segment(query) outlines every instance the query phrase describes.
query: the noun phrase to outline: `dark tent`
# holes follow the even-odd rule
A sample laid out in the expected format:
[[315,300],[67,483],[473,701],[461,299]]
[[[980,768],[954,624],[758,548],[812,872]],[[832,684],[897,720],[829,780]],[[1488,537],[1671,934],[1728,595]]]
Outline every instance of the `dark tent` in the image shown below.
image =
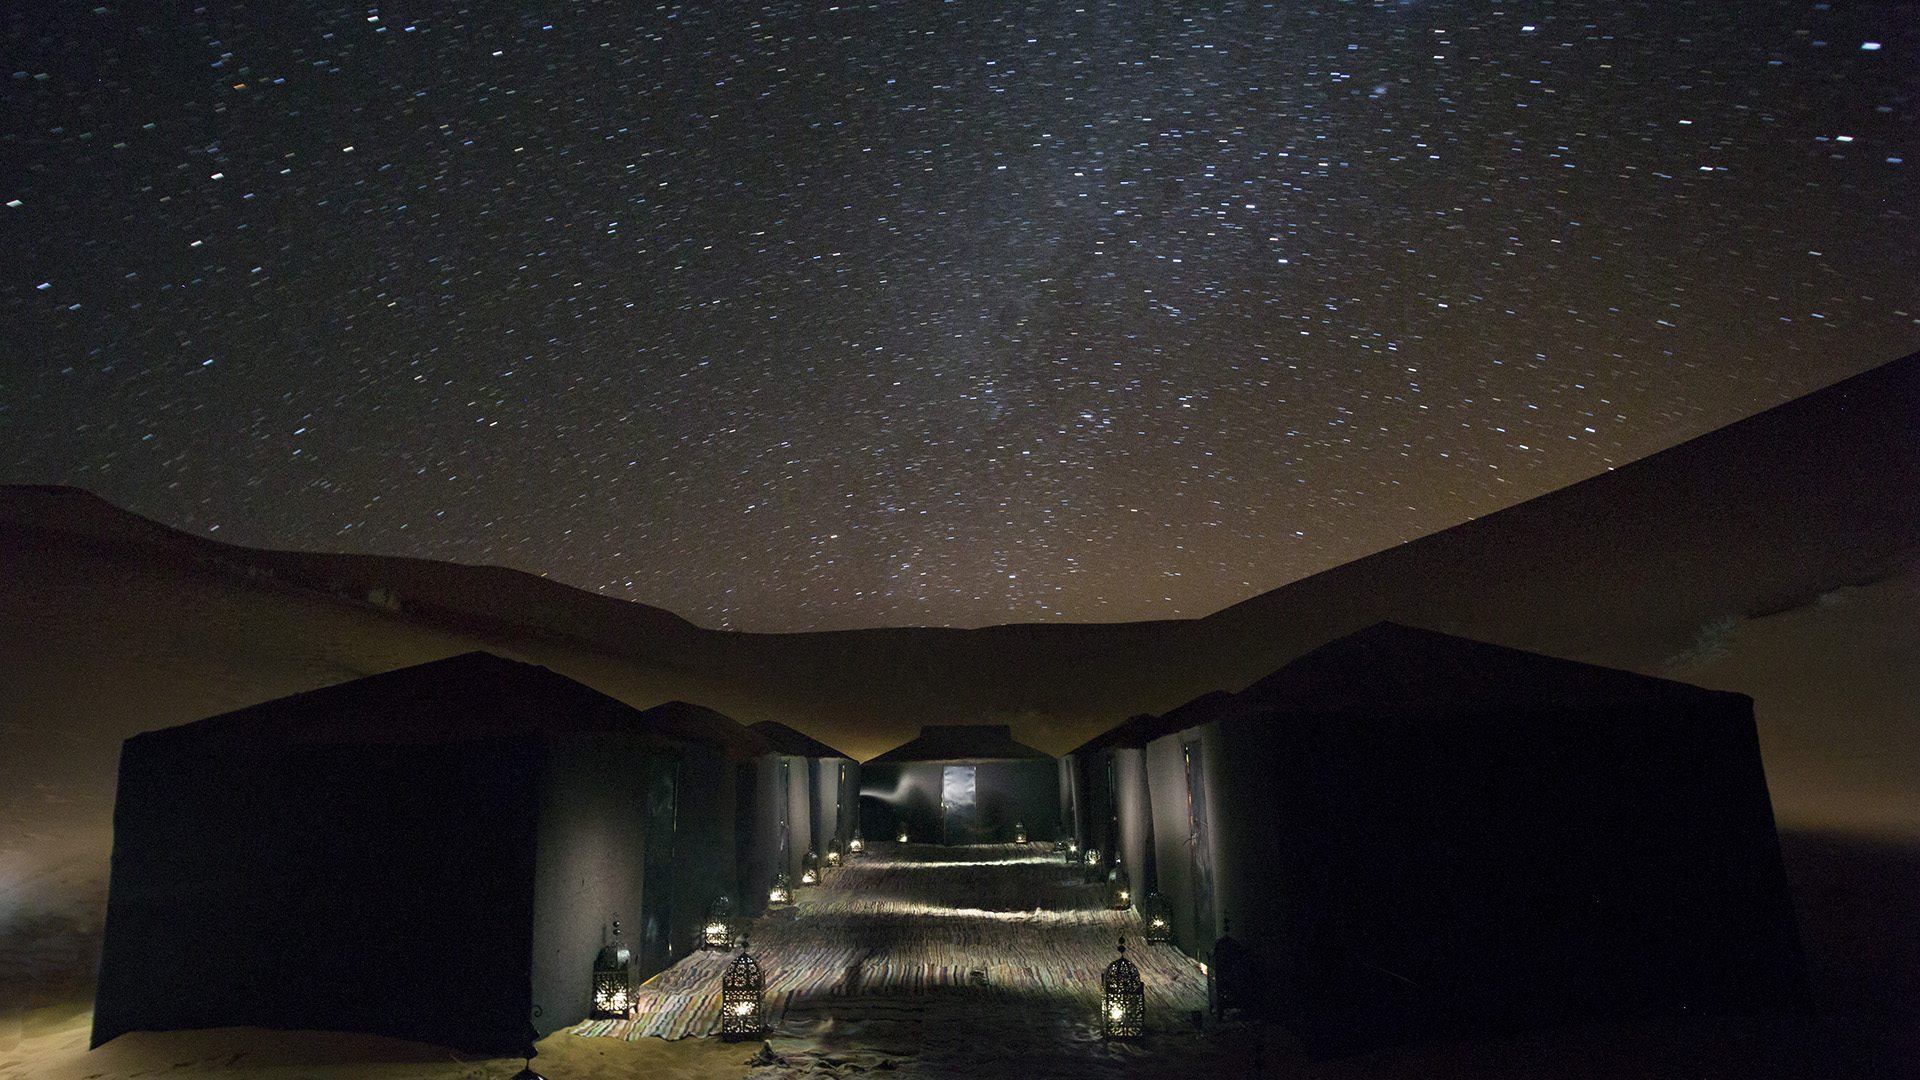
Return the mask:
[[1055,839],[1060,805],[1060,773],[1055,757],[1013,740],[1008,725],[924,725],[919,737],[861,765],[861,827],[870,838],[894,839],[903,826],[912,841],[953,844],[1004,843],[1013,841],[1015,824],[1024,823],[1035,842]]
[[1805,1009],[1809,994],[1748,698],[1384,623],[1306,654],[1237,695],[1212,695],[1156,720],[1135,720],[1095,755],[1140,742],[1158,889],[1171,904],[1177,945],[1205,958],[1225,923],[1256,959],[1258,1005],[1299,1032],[1311,1054],[1330,1057],[1379,1046],[1620,1017]]
[[[1110,866],[1117,856],[1125,870],[1126,884],[1137,901],[1158,890],[1158,860],[1146,749],[1156,737],[1190,726],[1232,695],[1215,691],[1160,717],[1138,715],[1091,739],[1061,759],[1068,825],[1083,851],[1099,851],[1101,865]],[[1099,874],[1096,865],[1089,872]]]
[[711,895],[735,889],[734,820],[738,767],[765,755],[766,743],[718,713],[679,702],[642,712],[546,669],[475,652],[301,694],[126,740],[121,757],[111,881],[93,1028],[95,1046],[132,1030],[174,1030],[238,1025],[368,1032],[495,1054],[519,1054],[532,1027],[544,1035],[589,1013],[593,961],[618,916],[642,979],[693,949]]
[[802,860],[809,849],[825,860],[830,844],[837,840],[843,852],[854,828],[859,772],[859,763],[836,749],[778,721],[760,721],[748,729],[768,743],[773,752],[759,768],[768,793],[763,802],[772,812],[755,844],[773,852],[764,881],[753,877],[749,911],[764,903],[774,867],[785,871],[794,883],[801,882]]

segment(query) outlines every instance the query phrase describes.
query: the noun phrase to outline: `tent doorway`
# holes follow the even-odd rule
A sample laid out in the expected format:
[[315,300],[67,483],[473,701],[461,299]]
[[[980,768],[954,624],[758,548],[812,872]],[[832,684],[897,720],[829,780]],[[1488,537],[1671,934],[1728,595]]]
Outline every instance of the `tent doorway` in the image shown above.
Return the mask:
[[966,844],[974,842],[975,824],[976,770],[974,766],[958,766],[951,765],[943,767],[942,799],[943,842],[947,844]]

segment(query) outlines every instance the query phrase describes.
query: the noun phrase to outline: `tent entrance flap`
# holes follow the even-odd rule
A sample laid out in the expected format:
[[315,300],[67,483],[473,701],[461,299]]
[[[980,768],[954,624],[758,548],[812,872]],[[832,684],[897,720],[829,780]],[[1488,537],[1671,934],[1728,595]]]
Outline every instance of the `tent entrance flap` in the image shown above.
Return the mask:
[[942,781],[942,810],[944,842],[948,844],[965,844],[975,842],[976,768],[970,766],[944,766]]

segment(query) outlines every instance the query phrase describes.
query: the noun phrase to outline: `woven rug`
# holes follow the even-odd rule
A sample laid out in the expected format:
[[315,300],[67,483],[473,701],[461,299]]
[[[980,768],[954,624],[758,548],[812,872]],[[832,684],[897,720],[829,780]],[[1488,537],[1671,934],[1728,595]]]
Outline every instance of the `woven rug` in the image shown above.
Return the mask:
[[[1174,1025],[1205,1004],[1205,979],[1198,964],[1170,946],[1146,946],[1139,914],[1104,909],[1105,886],[1083,884],[1079,868],[1025,846],[1005,845],[952,848],[921,845],[875,844],[873,854],[826,874],[822,885],[796,890],[796,904],[745,924],[751,952],[766,975],[769,1023],[832,1016],[898,1015],[901,999],[932,994],[977,996],[982,1002],[1044,999],[1094,1014],[1100,994],[1100,979],[1122,934],[1147,990],[1149,1024]],[[586,1022],[573,1029],[575,1035],[621,1038],[707,1036],[718,1024],[721,975],[736,953],[705,951],[680,961],[639,988],[632,1018]]]

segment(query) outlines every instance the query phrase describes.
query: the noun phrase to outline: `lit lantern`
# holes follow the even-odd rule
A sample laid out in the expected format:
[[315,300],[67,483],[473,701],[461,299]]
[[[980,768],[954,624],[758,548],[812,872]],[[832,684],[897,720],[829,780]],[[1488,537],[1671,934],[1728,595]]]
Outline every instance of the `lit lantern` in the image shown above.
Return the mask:
[[1108,907],[1114,910],[1128,910],[1132,905],[1132,896],[1130,888],[1130,878],[1123,869],[1120,859],[1116,858],[1108,874],[1107,884],[1108,888]]
[[851,836],[848,846],[849,855],[856,858],[865,854],[865,842],[860,829],[856,827]]
[[843,864],[843,858],[840,844],[837,838],[830,841],[825,864],[828,869],[840,868]]
[[897,824],[896,831],[896,840],[900,843],[907,843],[909,840],[909,834],[906,822],[902,821]]
[[1102,978],[1103,1000],[1103,1032],[1106,1038],[1132,1038],[1144,1034],[1145,1001],[1143,984],[1135,965],[1126,958],[1125,938],[1121,937],[1118,944],[1119,957],[1106,968]]
[[613,922],[612,941],[602,947],[594,961],[592,1018],[626,1018],[633,1005],[631,974],[632,954],[621,940],[619,923],[616,918]]
[[1206,967],[1209,1007],[1215,1019],[1225,1019],[1229,1013],[1252,1014],[1258,1005],[1257,977],[1251,952],[1241,943],[1230,936],[1230,923],[1223,917],[1222,936],[1216,940],[1210,960]]
[[1014,843],[1019,844],[1027,844],[1029,839],[1027,830],[1023,822],[1016,822],[1014,826]]
[[1149,892],[1139,906],[1141,915],[1145,923],[1145,939],[1148,944],[1168,944],[1171,940],[1170,913],[1167,905],[1155,892]]
[[1080,855],[1077,840],[1070,837],[1062,841],[1060,845],[1061,849],[1064,853],[1064,859],[1066,863],[1071,864],[1078,862]]
[[758,964],[747,952],[747,943],[743,938],[740,943],[741,951],[723,975],[720,1033],[726,1042],[759,1037],[765,1029],[764,978]]
[[791,878],[784,871],[777,874],[769,892],[769,904],[776,906],[786,905],[793,902]]
[[814,850],[809,849],[803,859],[802,870],[800,881],[801,886],[809,886],[818,885],[820,878],[820,858]]
[[703,932],[703,944],[704,948],[725,950],[732,948],[732,933],[733,907],[730,898],[724,894],[715,899],[710,907]]
[[1090,885],[1101,880],[1100,874],[1104,864],[1100,853],[1097,848],[1090,846],[1084,850],[1084,863],[1083,880]]

